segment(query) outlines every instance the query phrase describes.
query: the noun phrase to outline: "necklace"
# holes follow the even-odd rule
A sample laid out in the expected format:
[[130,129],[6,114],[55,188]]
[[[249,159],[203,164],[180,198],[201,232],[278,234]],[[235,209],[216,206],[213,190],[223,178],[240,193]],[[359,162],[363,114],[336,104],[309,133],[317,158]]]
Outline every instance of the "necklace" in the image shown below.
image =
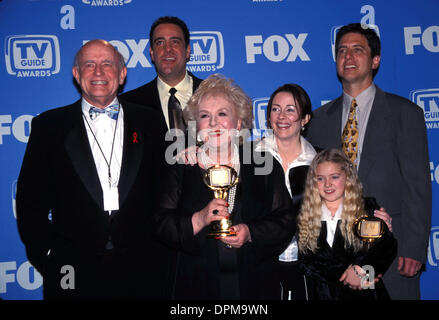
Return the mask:
[[107,159],[96,137],[88,121],[86,116],[83,113],[82,115],[88,126],[95,140],[104,159],[107,165],[108,169],[108,178],[109,188],[111,189],[112,184],[111,169],[111,165],[116,135],[117,126],[119,117],[119,113],[117,113],[116,120],[115,128],[114,130],[113,139],[109,161]]
[[234,205],[236,194],[237,184],[235,184],[229,191],[228,198],[228,202],[229,204],[228,211],[230,215],[233,211]]

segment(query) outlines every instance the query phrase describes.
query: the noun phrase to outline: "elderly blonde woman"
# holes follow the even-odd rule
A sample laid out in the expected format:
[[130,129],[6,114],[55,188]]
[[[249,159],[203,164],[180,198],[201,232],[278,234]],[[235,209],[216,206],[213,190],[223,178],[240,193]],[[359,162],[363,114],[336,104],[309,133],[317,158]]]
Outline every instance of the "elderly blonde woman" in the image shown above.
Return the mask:
[[[282,167],[274,161],[272,171],[266,175],[255,175],[256,164],[252,161],[243,161],[245,148],[238,142],[244,140],[236,138],[240,130],[249,129],[252,124],[252,100],[231,80],[219,75],[213,75],[203,81],[188,103],[187,120],[195,120],[198,139],[202,141],[197,164],[193,166],[182,164],[171,165],[168,171],[159,208],[155,216],[157,236],[177,251],[175,274],[171,274],[173,298],[178,299],[278,299],[279,295],[276,265],[278,256],[287,246],[291,236],[295,231],[295,218],[291,213],[291,200],[283,182]],[[239,182],[229,193],[228,200],[214,199],[214,193],[203,182],[202,175],[205,170],[215,164],[229,165],[238,172]],[[207,235],[210,223],[228,216],[232,221],[232,230],[236,232],[236,236],[208,239]]]
[[[373,198],[362,198],[362,187],[355,168],[343,152],[338,149],[329,149],[321,152],[315,157],[309,168],[301,211],[298,218],[299,235],[298,239],[299,253],[299,261],[303,265],[307,279],[308,294],[311,300],[327,300],[368,299],[372,300],[389,299],[385,286],[379,276],[384,274],[396,255],[396,248],[397,244],[391,232],[390,216],[385,212],[380,212],[380,216],[385,220],[388,228],[382,237],[368,247],[354,233],[353,223],[359,218],[379,208]],[[370,279],[369,284],[374,283],[372,287],[365,287],[366,265],[373,268],[376,279]]]

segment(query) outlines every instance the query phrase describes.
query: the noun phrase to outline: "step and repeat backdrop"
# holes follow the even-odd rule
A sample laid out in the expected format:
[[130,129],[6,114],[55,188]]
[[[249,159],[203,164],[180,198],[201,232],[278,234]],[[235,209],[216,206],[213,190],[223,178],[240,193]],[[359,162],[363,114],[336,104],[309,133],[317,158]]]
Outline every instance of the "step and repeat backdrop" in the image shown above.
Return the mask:
[[421,277],[422,299],[439,299],[439,63],[439,2],[435,0],[402,1],[398,0],[378,1],[337,0],[333,1],[301,0],[165,0],[155,1],[133,0],[0,0],[0,81],[1,85],[0,126],[0,299],[42,299],[42,278],[28,261],[17,231],[15,205],[16,183],[31,128],[31,118],[46,110],[69,104],[80,98],[71,73],[74,55],[85,41],[98,38],[110,41],[125,57],[128,70],[125,92],[150,81],[156,74],[149,55],[149,28],[156,18],[166,15],[178,16],[186,22],[191,32],[192,55],[186,68],[202,79],[213,73],[221,73],[235,80],[254,100],[255,136],[261,135],[265,127],[265,114],[268,97],[280,85],[286,83],[299,83],[309,93],[314,109],[341,94],[341,86],[336,75],[334,55],[335,33],[341,25],[358,22],[374,25],[382,41],[381,66],[375,81],[380,88],[411,100],[423,109],[428,130],[431,177],[433,192],[433,214],[426,270]]

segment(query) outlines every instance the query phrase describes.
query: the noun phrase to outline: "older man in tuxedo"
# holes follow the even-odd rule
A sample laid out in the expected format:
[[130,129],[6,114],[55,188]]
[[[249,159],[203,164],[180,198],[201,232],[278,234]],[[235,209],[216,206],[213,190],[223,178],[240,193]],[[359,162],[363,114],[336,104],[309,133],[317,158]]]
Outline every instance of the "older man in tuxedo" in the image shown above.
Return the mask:
[[33,119],[31,132],[18,181],[16,202],[18,228],[30,261],[44,278],[44,299],[108,299],[123,298],[159,299],[163,297],[164,263],[162,259],[163,248],[152,236],[150,217],[159,183],[162,164],[163,147],[157,137],[159,116],[154,110],[119,100],[117,96],[120,85],[124,82],[127,71],[122,56],[105,40],[92,40],[84,45],[77,53],[72,73],[81,89],[82,98],[73,104],[44,112]]
[[394,235],[398,241],[398,256],[384,276],[384,281],[392,299],[420,299],[419,277],[426,259],[429,233],[431,222],[431,203],[432,197],[426,129],[422,110],[416,105],[404,98],[381,90],[372,82],[380,64],[380,40],[374,30],[365,25],[355,23],[341,27],[336,38],[336,64],[337,74],[343,89],[343,95],[314,111],[314,116],[309,125],[307,139],[315,146],[321,148],[342,148],[342,137],[345,151],[357,167],[360,179],[363,185],[365,196],[375,197],[380,205],[391,215]]
[[[151,26],[149,35],[150,41],[150,53],[151,59],[155,66],[157,77],[150,82],[140,87],[122,94],[121,97],[127,101],[142,105],[150,106],[160,111],[161,117],[161,124],[165,131],[169,129],[177,128],[183,130],[187,129],[181,118],[183,114],[179,111],[184,109],[193,93],[198,87],[202,80],[196,77],[186,70],[186,64],[189,59],[191,50],[189,30],[184,21],[176,17],[165,16],[157,19]],[[177,103],[177,107],[173,106]]]

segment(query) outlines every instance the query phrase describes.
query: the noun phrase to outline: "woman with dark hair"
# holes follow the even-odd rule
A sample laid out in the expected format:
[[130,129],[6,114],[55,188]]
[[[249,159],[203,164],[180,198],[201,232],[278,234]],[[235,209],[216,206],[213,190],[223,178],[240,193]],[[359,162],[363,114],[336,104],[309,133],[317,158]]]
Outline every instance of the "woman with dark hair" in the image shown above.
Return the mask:
[[[273,130],[256,147],[256,151],[270,153],[283,168],[285,184],[293,201],[294,211],[292,215],[296,216],[300,208],[307,171],[310,164],[316,153],[311,144],[301,135],[311,117],[311,104],[309,96],[303,88],[296,84],[284,84],[272,93],[267,106],[267,127]],[[281,281],[281,300],[307,300],[306,280],[297,263],[298,255],[297,243],[295,235],[291,234],[290,244],[286,250],[280,255],[278,264]]]
[[[295,234],[296,216],[292,214],[291,201],[283,182],[282,168],[275,161],[271,171],[265,175],[254,174],[258,166],[244,153],[252,149],[241,146],[240,131],[251,128],[253,119],[251,99],[231,80],[219,75],[212,75],[203,81],[189,101],[185,114],[186,120],[195,120],[198,138],[203,144],[198,151],[198,159],[195,165],[176,164],[171,166],[167,175],[159,208],[155,216],[157,237],[177,250],[176,267],[172,285],[173,299],[278,299],[279,295],[278,287],[277,258],[290,241],[290,234]],[[239,183],[231,188],[226,199],[214,199],[214,192],[204,184],[202,177],[205,171],[216,165],[226,165],[235,169],[239,177]],[[233,236],[207,239],[210,223],[227,217],[231,219]]]

